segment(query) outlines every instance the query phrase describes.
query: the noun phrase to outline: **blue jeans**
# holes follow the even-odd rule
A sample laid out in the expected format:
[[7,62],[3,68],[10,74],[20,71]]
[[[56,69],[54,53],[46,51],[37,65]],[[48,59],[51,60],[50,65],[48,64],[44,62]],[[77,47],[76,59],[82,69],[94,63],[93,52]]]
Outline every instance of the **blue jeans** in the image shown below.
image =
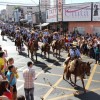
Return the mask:
[[32,89],[24,89],[25,93],[26,100],[34,100],[34,88],[30,88]]

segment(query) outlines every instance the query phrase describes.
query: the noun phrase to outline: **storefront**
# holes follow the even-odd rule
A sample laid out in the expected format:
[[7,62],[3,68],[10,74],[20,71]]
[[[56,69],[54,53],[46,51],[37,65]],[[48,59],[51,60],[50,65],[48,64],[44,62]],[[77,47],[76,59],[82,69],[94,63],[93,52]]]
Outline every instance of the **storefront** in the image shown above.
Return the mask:
[[84,33],[91,33],[89,34],[93,33],[96,34],[94,33],[99,33],[100,35],[100,22],[94,22],[90,21],[92,22],[69,22],[68,28],[71,33],[74,29],[76,29],[80,32],[79,33],[83,34]]

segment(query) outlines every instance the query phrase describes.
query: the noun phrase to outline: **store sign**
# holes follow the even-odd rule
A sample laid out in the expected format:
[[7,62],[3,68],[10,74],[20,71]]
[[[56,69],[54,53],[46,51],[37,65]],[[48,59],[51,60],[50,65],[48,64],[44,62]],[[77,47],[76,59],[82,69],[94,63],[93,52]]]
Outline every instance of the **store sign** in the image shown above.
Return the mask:
[[47,10],[46,15],[46,22],[50,23],[51,22],[57,22],[57,9],[56,8],[52,8],[52,9]]
[[63,21],[91,21],[91,3],[84,3],[82,4],[75,4],[67,5],[63,7]]
[[63,10],[62,12],[62,6],[63,0],[58,0],[58,21],[62,21],[62,14]]
[[95,2],[97,3],[93,3],[93,21],[100,21],[100,2]]

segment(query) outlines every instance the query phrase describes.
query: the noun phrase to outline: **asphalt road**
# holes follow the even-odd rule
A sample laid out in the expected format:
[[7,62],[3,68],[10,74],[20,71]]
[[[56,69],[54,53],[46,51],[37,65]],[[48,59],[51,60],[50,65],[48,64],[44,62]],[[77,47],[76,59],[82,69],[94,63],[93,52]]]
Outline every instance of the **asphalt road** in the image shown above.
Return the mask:
[[[64,70],[63,66],[62,65],[64,61],[67,56],[67,52],[62,50],[61,55],[61,59],[58,59],[52,56],[54,55],[50,54],[50,60],[43,59],[40,54],[40,49],[38,52],[38,62],[33,65],[35,66],[33,66],[36,72],[36,75],[37,79],[36,79],[34,87],[35,87],[34,96],[35,96],[35,100],[41,100],[41,98],[44,98],[44,100],[100,100],[100,65],[95,65],[95,61],[94,60],[89,58],[90,57],[82,56],[82,59],[87,62],[90,61],[90,62],[93,61],[91,72],[91,73],[90,77],[86,77],[88,78],[84,80],[87,91],[87,93],[86,94],[82,94],[76,97],[73,94],[76,90],[66,81],[62,79],[63,70]],[[14,42],[13,42],[6,37],[4,38],[7,40],[3,41],[2,40],[0,35],[0,46],[1,44],[4,50],[5,48],[8,52],[8,56],[7,60],[9,57],[13,57],[15,61],[15,65],[18,69],[19,77],[17,81],[17,85],[18,95],[24,95],[23,78],[22,74],[23,70],[27,68],[26,64],[27,64],[28,61],[31,61],[31,59],[27,57],[27,48],[25,47],[26,51],[22,53],[24,54],[19,55],[17,51],[16,52],[16,47],[14,46]],[[82,85],[80,79],[77,80],[77,85],[80,86],[76,89],[81,90],[82,90]]]

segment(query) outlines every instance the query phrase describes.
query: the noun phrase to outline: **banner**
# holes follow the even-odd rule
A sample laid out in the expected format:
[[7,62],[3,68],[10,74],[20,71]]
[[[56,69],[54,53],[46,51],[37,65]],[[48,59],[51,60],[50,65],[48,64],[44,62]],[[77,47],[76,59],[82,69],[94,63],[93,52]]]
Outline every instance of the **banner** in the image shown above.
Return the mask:
[[97,3],[93,3],[93,21],[100,21],[100,2],[95,2]]
[[63,0],[57,0],[58,8],[58,21],[62,21],[62,13],[63,11],[62,10],[63,6],[62,8],[63,4]]
[[81,4],[76,4],[64,5],[63,8],[63,21],[91,21],[91,3],[83,3]]
[[47,10],[46,15],[46,22],[48,23],[53,22],[57,22],[57,8],[54,8]]

